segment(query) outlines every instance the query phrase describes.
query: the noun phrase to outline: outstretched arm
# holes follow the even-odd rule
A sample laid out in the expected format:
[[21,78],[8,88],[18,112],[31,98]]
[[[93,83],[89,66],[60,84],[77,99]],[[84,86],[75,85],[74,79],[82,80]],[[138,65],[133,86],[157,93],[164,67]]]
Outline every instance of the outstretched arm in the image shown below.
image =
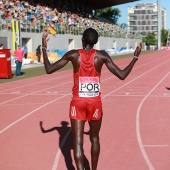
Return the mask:
[[122,70],[117,66],[113,63],[112,59],[108,56],[105,62],[106,65],[109,70],[120,79],[123,80],[128,76],[137,60],[138,60],[138,58],[140,54],[142,46],[142,43],[140,43],[140,45],[136,47],[136,50],[135,50],[133,59],[126,68]]
[[42,37],[42,47],[43,57],[45,68],[47,74],[50,74],[60,69],[66,65],[70,60],[69,56],[69,52],[64,55],[61,59],[52,64],[49,61],[46,51],[47,45],[48,40],[49,42],[48,35],[47,33],[44,33]]
[[53,131],[57,129],[56,127],[50,128],[52,129],[45,130],[43,127],[43,123],[44,122],[40,121],[40,128],[42,132],[43,133],[47,133]]

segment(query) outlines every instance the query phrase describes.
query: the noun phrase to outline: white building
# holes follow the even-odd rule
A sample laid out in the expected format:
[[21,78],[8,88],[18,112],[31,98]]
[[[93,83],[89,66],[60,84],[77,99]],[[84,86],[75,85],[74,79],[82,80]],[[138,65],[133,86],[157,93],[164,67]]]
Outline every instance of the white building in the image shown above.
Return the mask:
[[[142,34],[140,35],[145,36],[149,33],[154,32],[157,36],[158,30],[158,11],[157,4],[153,3],[140,3],[133,7],[128,7],[128,32],[134,34]],[[161,8],[161,29],[166,29],[166,10],[165,8]]]

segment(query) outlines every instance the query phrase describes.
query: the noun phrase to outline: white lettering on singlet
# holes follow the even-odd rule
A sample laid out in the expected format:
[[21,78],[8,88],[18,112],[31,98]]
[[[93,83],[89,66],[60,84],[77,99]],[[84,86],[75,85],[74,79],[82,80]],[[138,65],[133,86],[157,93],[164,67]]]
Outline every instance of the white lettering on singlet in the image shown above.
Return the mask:
[[99,96],[100,90],[100,88],[99,77],[79,77],[79,97],[94,97]]

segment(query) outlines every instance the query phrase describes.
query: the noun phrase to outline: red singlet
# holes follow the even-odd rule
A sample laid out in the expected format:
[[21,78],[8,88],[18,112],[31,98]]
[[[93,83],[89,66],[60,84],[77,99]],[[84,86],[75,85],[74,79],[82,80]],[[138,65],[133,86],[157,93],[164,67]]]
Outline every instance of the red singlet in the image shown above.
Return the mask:
[[97,51],[93,49],[88,53],[86,53],[86,51],[82,49],[79,50],[80,56],[80,68],[78,72],[74,73],[74,85],[72,90],[73,92],[73,96],[72,100],[70,104],[70,111],[69,115],[71,119],[88,120],[98,120],[101,118],[102,112],[101,94],[100,89],[100,79],[101,73],[99,73],[95,70],[94,63],[94,59],[96,52]]

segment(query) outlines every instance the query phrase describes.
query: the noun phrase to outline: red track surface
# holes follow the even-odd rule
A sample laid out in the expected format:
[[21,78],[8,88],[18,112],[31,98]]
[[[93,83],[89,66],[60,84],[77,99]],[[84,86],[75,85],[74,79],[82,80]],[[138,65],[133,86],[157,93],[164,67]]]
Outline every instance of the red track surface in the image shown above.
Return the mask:
[[[99,161],[98,170],[169,170],[170,168],[170,111],[170,51],[163,51],[145,55],[142,55],[127,79],[122,81],[115,77],[104,67],[101,81],[104,116],[100,135],[101,141],[101,152]],[[53,74],[2,84],[0,84],[0,170],[66,170],[66,162],[68,167],[75,166],[72,155],[71,130],[68,115],[69,103],[71,99],[72,77],[72,70]],[[85,155],[90,163],[90,147],[89,136],[85,133],[84,142]],[[119,67],[124,68],[132,58],[114,61]],[[43,120],[43,127],[47,133],[42,133],[39,122]],[[85,130],[88,131],[88,123]]]

